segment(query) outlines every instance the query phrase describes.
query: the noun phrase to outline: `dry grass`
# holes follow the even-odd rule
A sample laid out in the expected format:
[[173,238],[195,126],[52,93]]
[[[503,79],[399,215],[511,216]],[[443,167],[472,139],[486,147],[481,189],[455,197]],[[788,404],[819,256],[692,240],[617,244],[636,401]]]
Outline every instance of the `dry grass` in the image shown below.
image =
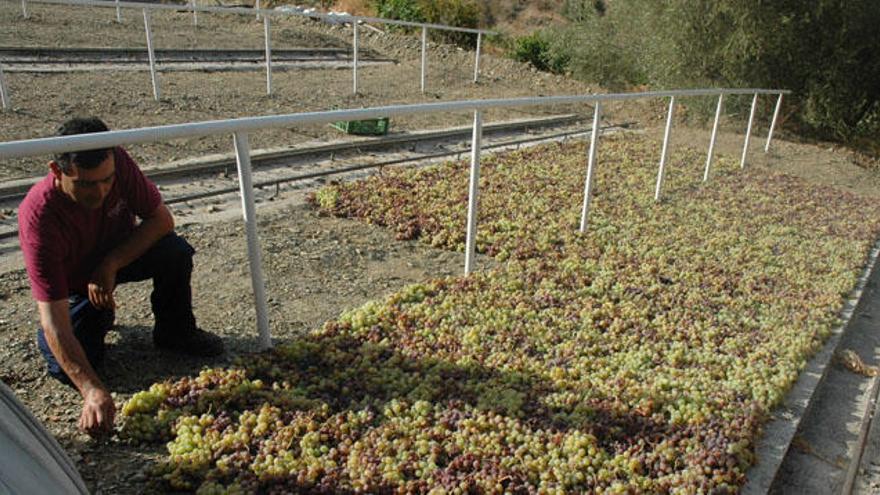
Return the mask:
[[334,3],[333,10],[341,12],[347,12],[356,15],[373,16],[375,13],[368,0],[336,0]]
[[858,354],[849,349],[843,349],[836,354],[836,362],[840,365],[851,372],[865,376],[876,376],[880,374],[880,370],[878,367],[865,364]]
[[520,35],[528,33],[538,28],[557,23],[564,22],[562,15],[564,0],[539,0],[535,1],[519,0],[486,0],[480,3],[483,13],[483,22],[489,27],[495,28],[514,35]]
[[[482,12],[481,27],[501,30],[509,34],[516,35],[526,34],[536,29],[566,21],[562,16],[564,0],[484,0],[477,2]],[[324,9],[346,12],[357,15],[374,16],[376,13],[369,0],[316,0],[312,1],[268,0],[271,4],[276,5],[291,3],[305,4]]]

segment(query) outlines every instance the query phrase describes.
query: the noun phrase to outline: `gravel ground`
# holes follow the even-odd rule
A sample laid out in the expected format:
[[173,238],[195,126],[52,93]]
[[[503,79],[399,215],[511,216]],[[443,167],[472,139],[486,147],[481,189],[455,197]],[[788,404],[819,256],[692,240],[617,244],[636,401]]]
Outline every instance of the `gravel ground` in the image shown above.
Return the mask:
[[[572,94],[591,90],[589,85],[534,72],[517,63],[491,56],[483,60],[483,82],[471,84],[473,54],[433,44],[429,56],[429,93],[418,91],[418,40],[392,34],[380,35],[364,30],[363,45],[374,53],[398,59],[398,66],[361,68],[362,94],[352,95],[348,70],[301,70],[276,73],[274,97],[265,97],[263,72],[177,72],[160,74],[165,100],[153,102],[147,74],[135,72],[79,74],[7,74],[15,109],[0,116],[0,141],[50,135],[59,121],[79,113],[103,116],[114,129],[222,118],[410,102],[530,95]],[[463,254],[436,250],[417,243],[396,241],[392,233],[360,223],[319,216],[303,204],[300,190],[274,203],[260,205],[260,230],[273,336],[287,341],[348,309],[414,282],[463,272]],[[215,215],[187,215],[179,230],[198,250],[193,281],[196,315],[202,327],[223,335],[230,353],[218,361],[184,358],[154,350],[150,337],[149,284],[137,283],[118,288],[120,306],[104,375],[119,403],[155,381],[193,374],[204,366],[226,365],[237,355],[255,349],[255,318],[247,268],[244,232],[233,200]],[[145,475],[164,448],[133,448],[113,439],[96,442],[75,430],[81,404],[78,394],[46,377],[34,340],[35,314],[26,276],[14,253],[0,262],[0,338],[8,343],[0,349],[0,377],[35,412],[75,460],[91,490],[102,493],[133,493],[156,492]],[[112,9],[70,9],[29,3],[32,19],[22,20],[18,2],[0,3],[0,46],[144,46],[142,24],[133,11],[125,13],[125,25],[116,25]],[[754,139],[748,166],[770,167],[865,194],[880,195],[880,175],[855,166],[856,156],[829,146],[797,144],[778,139],[769,155],[759,151],[764,139]],[[192,29],[190,14],[154,14],[157,46],[191,48],[262,47],[262,24],[244,17],[199,15],[199,29]],[[292,18],[272,24],[275,46],[348,46],[351,31]],[[133,147],[132,151],[145,168],[200,154],[232,151],[229,136]],[[609,120],[637,120],[653,137],[661,135],[665,102],[606,108]],[[325,127],[261,132],[252,137],[252,148],[276,147],[321,138],[339,137]],[[467,124],[468,115],[433,115],[393,120],[394,130]],[[719,138],[718,153],[740,156],[744,116],[734,115]],[[0,179],[45,174],[45,158],[0,162]],[[672,145],[708,146],[706,130],[675,128]],[[520,111],[491,113],[487,120],[526,116]],[[764,108],[755,136],[767,132]],[[534,114],[571,112],[572,108],[548,108]],[[492,264],[481,257],[480,267]]]
[[[418,243],[395,241],[393,234],[368,225],[320,216],[298,201],[275,214],[266,215],[259,225],[273,338],[286,342],[346,310],[394,291],[409,283],[462,272],[463,255],[436,250]],[[256,350],[255,315],[248,271],[244,229],[239,221],[206,224],[191,224],[178,229],[198,250],[193,281],[195,312],[200,326],[222,335],[230,352],[223,360],[185,358],[155,350],[151,341],[152,318],[148,304],[149,282],[123,285],[118,290],[117,328],[109,334],[108,362],[101,374],[119,402],[156,381],[197,373],[202,367],[229,364],[236,355]],[[19,270],[0,275],[0,335],[7,343],[0,351],[0,377],[26,403],[73,457],[91,489],[107,493],[141,493],[144,489],[145,473],[153,464],[162,448],[133,448],[115,440],[96,442],[75,430],[81,403],[77,393],[47,377],[33,338],[36,321],[25,272]]]
[[[484,55],[481,60],[481,81],[473,84],[474,53],[445,45],[429,43],[426,93],[420,91],[420,40],[392,33],[382,35],[363,28],[360,47],[368,53],[398,60],[397,64],[359,68],[359,94],[353,94],[350,69],[299,69],[274,72],[272,96],[267,96],[264,68],[243,72],[172,71],[159,73],[163,99],[154,101],[149,73],[132,71],[46,74],[7,73],[13,109],[0,117],[0,141],[50,136],[60,122],[75,115],[98,115],[112,128],[121,129],[239,117],[446,100],[586,93],[590,85],[539,72],[507,59]],[[0,3],[0,46],[145,47],[143,23],[129,11],[122,26],[116,23],[113,9],[65,8],[55,5],[30,4],[31,18],[23,20],[19,3]],[[198,29],[193,29],[189,15],[163,12],[153,15],[156,48],[263,48],[263,23],[246,16],[201,14]],[[277,49],[300,47],[350,47],[351,28],[335,27],[294,17],[273,22],[273,46]],[[130,150],[145,168],[177,159],[208,153],[232,151],[230,136],[215,136],[136,146]],[[339,133],[328,126],[305,126],[297,128],[261,131],[251,136],[251,149],[295,144],[316,139],[339,139]],[[392,132],[469,124],[471,115],[459,113],[401,117],[392,119]],[[492,111],[485,114],[485,122],[576,111],[589,112],[582,105]],[[45,173],[45,157],[4,161],[0,166],[0,180]]]

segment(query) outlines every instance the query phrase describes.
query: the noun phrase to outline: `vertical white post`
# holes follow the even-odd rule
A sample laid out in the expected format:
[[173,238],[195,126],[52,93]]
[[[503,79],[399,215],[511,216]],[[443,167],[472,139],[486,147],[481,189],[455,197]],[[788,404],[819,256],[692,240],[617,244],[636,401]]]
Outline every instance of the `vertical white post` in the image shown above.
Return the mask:
[[580,228],[581,233],[585,232],[586,230],[590,204],[592,187],[593,183],[597,144],[599,133],[599,124],[601,117],[601,101],[597,101],[595,105],[593,125],[591,136],[591,140],[589,149],[587,175],[584,192],[584,198]]
[[248,137],[247,133],[235,133],[233,137],[238,169],[240,190],[242,201],[243,214],[246,230],[250,272],[255,301],[256,313],[260,348],[264,350],[272,347],[271,339],[268,325],[267,306],[264,283],[261,265],[261,256],[256,221],[256,215],[251,172],[251,164]]
[[196,0],[191,0],[190,4],[191,4],[193,16],[193,25],[196,26],[198,25],[196,5]]
[[359,32],[357,20],[356,18],[352,23],[353,27],[353,63],[352,67],[353,71],[353,91],[356,95],[358,92],[358,69],[359,37]]
[[471,161],[467,225],[466,251],[465,256],[465,276],[471,273],[474,265],[476,229],[478,202],[478,185],[480,173],[480,159],[482,135],[482,112],[475,109],[474,116]]
[[772,137],[781,107],[783,95],[781,92],[778,97],[776,106],[774,112],[765,146],[765,153],[769,151],[769,149]]
[[122,23],[121,10],[119,4],[119,0],[115,0],[116,8],[116,15],[117,23]]
[[708,180],[710,172],[710,168],[713,156],[717,133],[718,128],[723,105],[723,93],[719,94],[719,95],[713,127],[709,147],[707,160],[703,179],[704,183]]
[[751,107],[750,114],[745,137],[742,157],[741,162],[741,168],[745,168],[747,153],[749,146],[752,129],[753,122],[756,110],[756,107],[758,96],[757,92],[753,98]]
[[424,94],[426,87],[426,56],[427,34],[427,27],[423,26],[422,30],[421,43],[421,90]]
[[482,33],[478,33],[477,37],[476,52],[475,57],[474,82],[475,83],[479,82],[478,81],[480,66],[481,42]]
[[150,15],[148,9],[144,8],[143,11],[144,21],[147,43],[149,61],[150,65],[151,78],[153,87],[154,98],[158,101],[161,97],[158,83],[155,60],[150,23]]
[[260,13],[261,5],[260,0],[255,0],[256,19],[259,20],[260,20]]
[[3,110],[7,110],[11,109],[11,104],[8,87],[6,81],[4,73],[0,65],[0,102],[2,102],[2,106]]
[[24,20],[29,18],[29,14],[27,10],[27,0],[22,0],[21,2]]
[[658,178],[655,191],[655,201],[660,201],[662,186],[665,176],[665,166],[667,158],[671,131],[674,113],[675,97],[671,96],[666,126],[664,134],[664,140],[662,148],[661,159],[658,174]]
[[266,87],[267,95],[272,95],[272,77],[271,54],[270,24],[270,16],[263,16],[264,24],[265,51],[266,65]]

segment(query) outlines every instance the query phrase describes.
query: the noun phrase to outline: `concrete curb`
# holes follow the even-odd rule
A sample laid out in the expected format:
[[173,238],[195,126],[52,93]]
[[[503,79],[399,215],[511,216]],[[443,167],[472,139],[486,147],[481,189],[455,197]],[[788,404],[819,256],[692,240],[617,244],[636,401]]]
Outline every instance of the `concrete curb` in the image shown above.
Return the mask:
[[745,495],[755,495],[769,493],[799,427],[812,408],[817,391],[825,381],[835,355],[839,349],[842,338],[851,327],[853,314],[860,302],[866,286],[873,274],[880,250],[880,238],[875,243],[868,257],[868,262],[855,287],[846,300],[840,313],[843,323],[832,330],[832,334],[818,353],[810,359],[780,406],[771,411],[771,418],[763,427],[763,433],[756,443],[757,463],[745,473],[748,480],[740,492]]

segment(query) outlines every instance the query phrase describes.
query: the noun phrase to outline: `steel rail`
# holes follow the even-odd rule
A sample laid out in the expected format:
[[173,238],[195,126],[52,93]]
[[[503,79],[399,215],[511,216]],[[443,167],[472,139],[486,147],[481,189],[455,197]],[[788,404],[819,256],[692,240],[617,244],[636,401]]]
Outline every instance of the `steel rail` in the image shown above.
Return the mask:
[[206,12],[272,16],[294,16],[320,19],[346,23],[360,22],[415,27],[478,34],[499,34],[494,31],[466,28],[436,24],[414,22],[362,16],[346,15],[333,15],[258,8],[198,6],[193,4],[177,5],[142,3],[136,2],[96,0],[27,0],[28,3],[34,3],[99,7],[108,8],[126,8],[160,10],[170,10],[182,12]]
[[339,110],[229,119],[151,127],[58,137],[52,137],[13,141],[0,143],[0,159],[15,158],[69,151],[105,148],[126,144],[139,144],[183,138],[256,131],[273,128],[285,128],[308,124],[321,124],[344,120],[357,120],[384,117],[443,112],[455,112],[579,103],[588,103],[682,96],[701,96],[771,94],[789,94],[789,90],[757,89],[699,89],[628,93],[477,100],[468,100]]
[[[417,156],[400,158],[365,164],[352,165],[325,170],[292,175],[268,180],[256,181],[252,184],[254,188],[262,188],[281,185],[287,183],[314,179],[389,166],[432,160],[454,156],[458,159],[470,150],[465,149],[427,154]],[[483,145],[483,150],[511,147],[518,147],[523,144],[564,139],[574,136],[589,134],[587,130],[576,130],[518,139]],[[232,186],[213,190],[170,197],[163,202],[168,205],[178,204],[228,194],[239,192],[239,186]],[[598,127],[602,131],[610,131],[628,128],[633,122],[618,123]],[[0,232],[0,240],[10,239],[19,235],[17,230]],[[234,165],[235,159],[230,157],[228,166]],[[0,198],[0,201],[6,200],[9,196]],[[307,154],[318,153],[317,151],[311,151]],[[191,175],[196,175],[203,172],[195,172]],[[165,179],[173,177],[165,176]]]
[[[366,170],[422,161],[455,156],[459,159],[469,150],[456,150],[395,159],[365,164],[353,165],[321,171],[293,175],[280,178],[254,182],[254,188],[263,188],[292,182],[296,182]],[[547,141],[583,134],[587,134],[587,131],[578,130],[520,139],[482,146],[483,150],[515,146],[536,142]],[[173,197],[164,202],[168,204],[177,204],[220,195],[239,192],[238,186],[225,188]],[[609,125],[601,128],[603,130],[611,130],[625,128],[620,125]],[[5,233],[1,233],[0,239],[10,237]]]
[[[252,168],[257,169],[265,167],[269,163],[315,155],[340,153],[354,151],[378,150],[394,146],[413,145],[423,142],[428,142],[457,137],[467,137],[471,132],[471,126],[454,128],[415,134],[404,134],[367,140],[339,142],[285,150],[264,152],[252,156]],[[144,174],[153,181],[166,180],[222,172],[226,173],[235,166],[235,156],[228,156],[219,159],[171,167],[144,169]],[[570,125],[578,122],[582,119],[574,114],[545,118],[485,124],[484,133],[489,134],[520,130],[527,132],[532,129]],[[16,180],[14,184],[0,184],[0,203],[4,203],[21,200],[33,184],[40,180],[41,176],[26,182],[22,179]],[[620,125],[632,125],[628,123]]]
[[[147,61],[147,53],[142,49],[135,49],[110,47],[66,48],[48,48],[0,47],[0,59],[4,64],[63,63],[79,62],[98,63],[142,63]],[[206,61],[250,61],[263,62],[265,55],[265,49],[154,49],[158,61],[164,63]],[[272,49],[272,61],[339,60],[351,60],[350,50],[335,48],[295,48],[293,49]],[[394,61],[389,58],[368,58],[367,60]]]

